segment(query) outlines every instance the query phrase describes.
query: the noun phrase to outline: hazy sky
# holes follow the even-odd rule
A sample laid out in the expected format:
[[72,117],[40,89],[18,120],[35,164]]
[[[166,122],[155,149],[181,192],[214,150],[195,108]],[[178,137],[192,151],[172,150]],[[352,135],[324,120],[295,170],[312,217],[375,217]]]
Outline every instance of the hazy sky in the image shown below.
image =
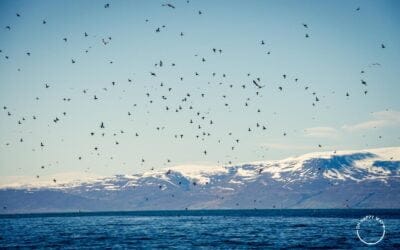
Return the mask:
[[[339,150],[399,146],[400,138],[400,82],[400,1],[191,1],[170,1],[176,8],[162,7],[163,1],[11,1],[0,1],[0,179],[15,178],[10,176],[46,176],[67,172],[84,172],[102,175],[143,172],[150,169],[181,164],[222,164],[275,159],[316,151]],[[252,82],[258,76],[264,88],[258,89]],[[214,53],[212,48],[222,49],[222,53]],[[162,59],[163,67],[155,66]],[[360,84],[365,79],[367,86]],[[105,129],[99,128],[102,121]]]

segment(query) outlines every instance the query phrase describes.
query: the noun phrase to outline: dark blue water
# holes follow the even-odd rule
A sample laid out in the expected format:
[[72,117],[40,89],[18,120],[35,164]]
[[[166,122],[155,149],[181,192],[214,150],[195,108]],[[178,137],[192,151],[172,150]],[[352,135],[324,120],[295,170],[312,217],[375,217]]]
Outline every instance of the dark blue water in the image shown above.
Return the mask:
[[[243,248],[261,248],[265,249],[284,248],[296,249],[307,248],[355,249],[400,249],[400,210],[254,210],[206,211],[172,211],[132,212],[46,214],[24,215],[0,215],[0,248],[16,247],[35,248],[65,248],[69,249],[82,248],[174,248],[178,249],[197,248],[218,248],[222,249]],[[356,233],[357,222],[366,215],[378,216],[385,224],[385,235],[382,241],[373,247],[369,247],[358,239]],[[379,233],[381,227],[375,227],[374,230]]]

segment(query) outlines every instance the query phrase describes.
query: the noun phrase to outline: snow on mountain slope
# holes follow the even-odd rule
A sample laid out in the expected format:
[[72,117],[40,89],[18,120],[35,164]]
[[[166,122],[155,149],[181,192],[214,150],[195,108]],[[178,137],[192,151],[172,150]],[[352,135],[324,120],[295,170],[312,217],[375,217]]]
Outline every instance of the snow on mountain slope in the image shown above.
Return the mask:
[[[264,208],[277,207],[288,208],[311,207],[329,208],[342,207],[400,207],[400,147],[385,148],[353,151],[321,152],[307,154],[282,160],[249,163],[232,166],[212,166],[184,165],[132,175],[119,175],[82,181],[77,180],[56,185],[40,186],[26,184],[22,185],[3,186],[0,190],[0,199],[7,203],[10,211],[26,211],[26,206],[32,211],[59,211],[60,207],[64,209],[114,210],[162,209],[205,208],[249,208],[253,207]],[[50,192],[61,204],[68,196],[68,206],[64,207],[58,203],[51,206],[46,203],[35,202],[35,207],[31,204],[20,205],[17,199],[27,199],[27,195],[39,196],[39,200],[44,199],[41,195]]]
[[107,189],[112,189],[118,187],[123,188],[140,185],[146,179],[155,181],[159,180],[170,181],[178,176],[185,179],[200,185],[205,185],[210,183],[213,179],[224,176],[228,176],[232,179],[232,183],[239,180],[248,181],[254,180],[264,175],[269,175],[276,180],[284,182],[290,180],[301,180],[314,179],[323,176],[323,178],[334,180],[346,180],[348,179],[358,181],[369,179],[379,179],[384,180],[388,177],[399,177],[400,173],[399,163],[400,161],[400,147],[394,147],[390,148],[386,148],[352,151],[334,151],[311,153],[296,157],[292,157],[282,160],[259,162],[255,162],[233,166],[180,165],[159,170],[151,171],[140,174],[128,175],[119,175],[104,178],[87,177],[83,180],[76,179],[72,181],[69,173],[68,180],[63,182],[64,175],[56,176],[60,183],[47,182],[29,183],[18,182],[1,186],[0,188],[68,188],[84,185],[91,187],[102,185]]

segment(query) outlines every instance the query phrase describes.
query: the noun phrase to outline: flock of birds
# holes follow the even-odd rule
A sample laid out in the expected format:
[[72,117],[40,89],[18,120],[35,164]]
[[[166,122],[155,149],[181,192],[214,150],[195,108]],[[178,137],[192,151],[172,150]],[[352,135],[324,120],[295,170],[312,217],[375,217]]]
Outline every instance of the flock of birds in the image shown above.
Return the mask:
[[[193,114],[193,118],[187,121],[181,121],[192,126],[192,134],[175,133],[171,139],[182,139],[188,137],[196,140],[203,141],[214,136],[208,129],[215,124],[215,119],[209,116],[209,113],[198,108],[202,103],[193,103],[191,98],[198,93],[187,93],[181,99],[179,105],[168,104],[168,100],[171,98],[174,88],[163,82],[160,78],[157,70],[164,67],[175,67],[176,63],[160,60],[154,64],[154,68],[148,73],[155,81],[160,82],[159,87],[166,92],[159,97],[165,102],[165,105],[158,107],[162,111],[179,113],[186,109]],[[255,76],[251,73],[247,73],[248,82],[238,85],[239,89],[246,90],[250,89],[253,95],[246,98],[243,104],[244,108],[250,108],[252,100],[256,98],[262,98],[262,92],[267,86],[259,76]],[[86,131],[92,137],[105,137],[110,134],[113,137],[129,134],[129,129],[122,129],[117,132],[110,132],[107,125],[113,121],[99,121],[97,127],[93,127],[93,131]],[[254,127],[250,127],[244,128],[249,132],[257,133],[259,131],[264,131],[269,129],[267,123],[261,119],[254,122]],[[311,86],[305,86],[303,91],[309,91],[311,95],[310,104],[315,107],[320,101],[321,97],[315,91],[311,91]],[[228,128],[226,132],[232,139],[229,147],[233,152],[237,148],[242,139],[237,137]],[[6,104],[2,107],[5,116],[11,119],[18,117],[9,106],[10,104]],[[304,31],[304,39],[311,39],[310,25],[306,23],[298,24]],[[82,89],[80,94],[87,96],[90,101],[97,101],[101,98],[96,93],[89,97],[90,89]],[[54,117],[49,123],[59,123],[68,117],[67,111],[62,111],[60,116]],[[149,90],[145,95],[149,104],[155,103],[155,98],[158,98],[157,94]],[[31,117],[22,117],[16,118],[17,125],[21,125],[28,119],[36,120],[41,118],[33,114]],[[210,53],[217,55],[222,55],[226,52],[221,48],[210,48]],[[207,88],[212,88],[209,81],[200,94],[200,98],[205,99],[207,95]],[[217,76],[226,79],[227,75],[224,73],[210,72],[211,81]],[[112,42],[113,38],[109,36],[101,39],[100,44],[106,46]],[[287,80],[291,77],[294,82],[300,82],[299,78],[282,73],[282,80]],[[231,105],[226,94],[221,94],[225,107],[229,108]],[[168,3],[162,3],[161,7],[173,10],[177,8],[174,4]],[[38,141],[37,146],[43,150],[47,147],[52,147],[44,141]],[[366,96],[368,92],[366,79],[362,78],[359,83],[366,88],[363,91]],[[155,127],[156,131],[165,130],[168,126],[166,123]],[[235,88],[235,84],[227,84],[220,81],[217,85],[227,86],[225,88]],[[52,88],[52,84],[44,81],[43,90],[45,91]],[[163,25],[154,29],[154,33],[159,33],[167,27]],[[195,53],[195,57],[200,59],[201,63],[207,63],[207,59]],[[285,92],[285,85],[277,86],[276,92]],[[39,52],[37,51],[26,51],[26,56],[30,57]],[[6,60],[11,60],[9,55],[2,50],[0,52]],[[13,32],[13,26],[10,24],[3,28],[9,32]],[[205,147],[199,154],[206,156],[210,151]],[[263,49],[267,43],[263,40],[256,42]],[[99,146],[94,146],[92,153],[99,155]],[[77,64],[80,62],[75,58],[70,59],[71,64]],[[61,100],[67,102],[71,102],[74,98],[66,97]],[[127,76],[127,82],[132,85],[135,81]],[[138,137],[141,135],[140,131],[135,131],[132,136]],[[127,111],[126,116],[134,116],[134,111]],[[224,143],[221,138],[213,138],[220,144]],[[104,6],[105,10],[111,7],[111,3],[106,3]],[[164,164],[170,164],[173,157],[169,157]],[[25,138],[17,138],[16,142],[23,143]],[[15,142],[6,141],[5,145],[9,147]],[[64,37],[61,42],[68,43],[69,41],[68,37]],[[38,171],[45,169],[48,165],[42,164]],[[47,19],[41,19],[42,25],[47,25]],[[179,82],[184,82],[184,76],[178,76]],[[203,10],[197,10],[197,15],[204,15]],[[84,32],[81,36],[86,37],[90,36],[89,32]],[[75,157],[79,161],[83,159],[83,154]],[[282,136],[288,136],[288,131],[282,131]],[[110,87],[114,87],[118,84],[113,80]],[[146,159],[142,158],[139,164],[145,164]],[[182,37],[186,35],[183,30],[178,35]],[[256,108],[257,113],[262,113],[261,107]],[[22,18],[21,13],[16,13],[16,18]],[[193,77],[199,76],[200,72],[194,72]],[[386,49],[385,44],[380,44],[381,49]],[[343,94],[349,98],[351,93],[347,92]],[[233,164],[230,159],[223,164]],[[88,54],[92,47],[90,47],[84,51]],[[109,87],[103,87],[102,91],[108,91]],[[270,55],[272,50],[267,50],[265,54]],[[119,141],[115,139],[114,144],[119,145]],[[315,146],[322,149],[322,143]],[[111,60],[108,62],[113,65],[114,61]],[[39,95],[35,100],[40,101]],[[40,178],[39,171],[36,177]],[[145,22],[148,23],[150,19],[146,19]],[[355,10],[360,12],[360,7]],[[361,76],[365,71],[361,70]],[[137,102],[133,106],[138,107]],[[377,62],[376,66],[380,66]],[[55,183],[58,181],[53,179]]]

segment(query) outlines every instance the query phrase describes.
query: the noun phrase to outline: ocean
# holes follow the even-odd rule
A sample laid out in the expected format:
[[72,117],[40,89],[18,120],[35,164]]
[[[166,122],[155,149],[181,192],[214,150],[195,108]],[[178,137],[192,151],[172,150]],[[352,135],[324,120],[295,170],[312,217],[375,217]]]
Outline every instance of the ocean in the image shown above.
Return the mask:
[[[285,210],[276,209],[272,210],[209,210],[165,211],[109,212],[90,212],[0,215],[0,248],[62,248],[66,249],[89,248],[112,248],[116,249],[137,248],[153,249],[158,248],[189,249],[207,249],[211,248],[218,249],[277,249],[281,248],[294,249],[400,249],[400,210],[327,209],[315,210],[307,209]],[[383,224],[377,223],[379,218]]]

